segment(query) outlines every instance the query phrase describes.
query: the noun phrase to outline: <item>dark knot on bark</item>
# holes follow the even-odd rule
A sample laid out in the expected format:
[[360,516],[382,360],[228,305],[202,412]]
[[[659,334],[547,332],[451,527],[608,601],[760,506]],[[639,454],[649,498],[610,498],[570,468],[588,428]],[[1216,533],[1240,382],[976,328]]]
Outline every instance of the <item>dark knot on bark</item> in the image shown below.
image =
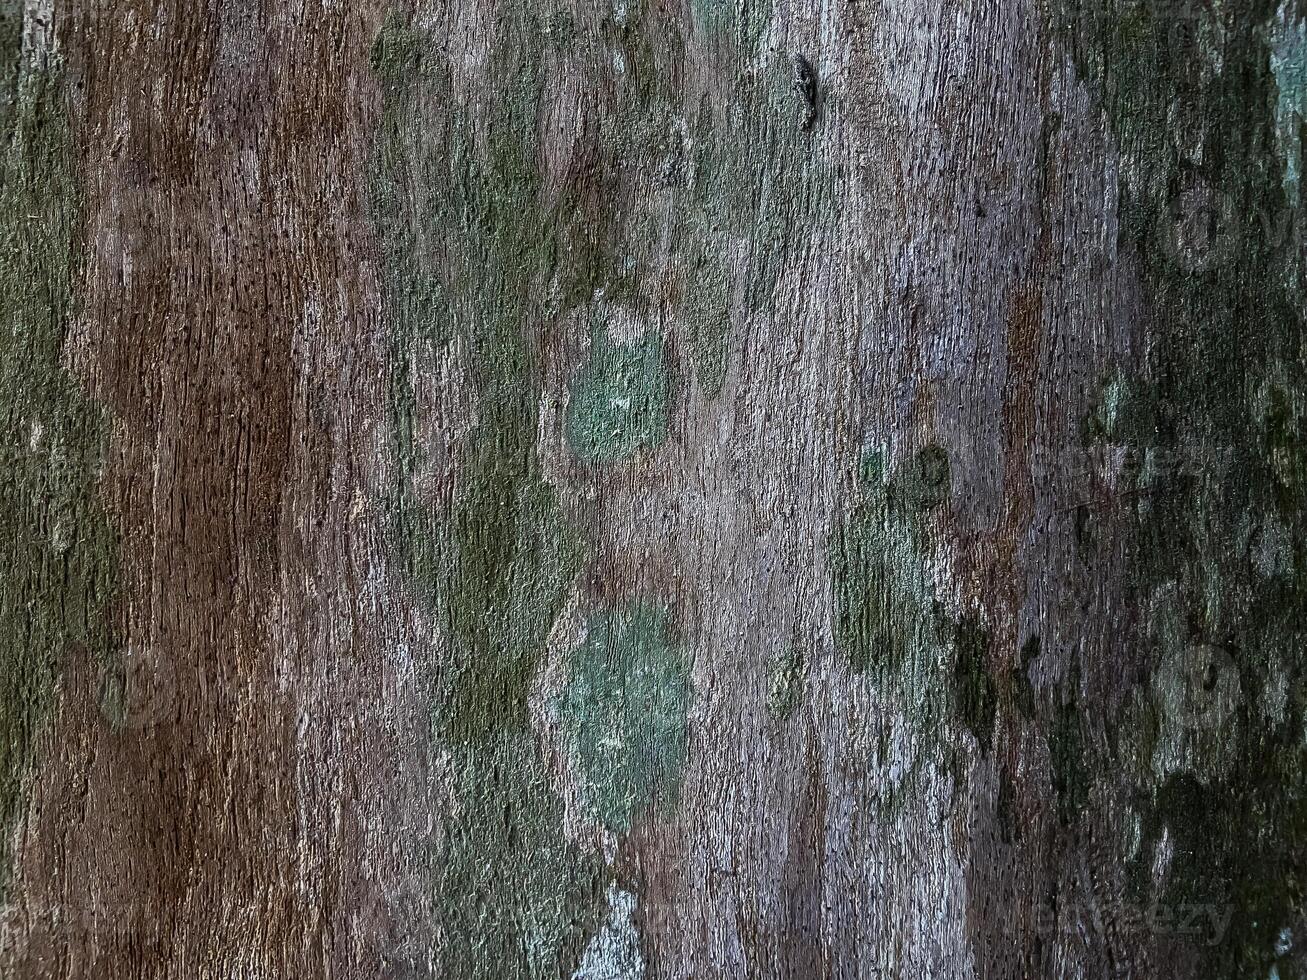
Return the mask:
[[811,64],[802,54],[794,53],[792,59],[794,74],[792,84],[801,101],[801,107],[804,113],[801,123],[801,129],[805,131],[810,130],[817,117],[818,85],[816,72]]

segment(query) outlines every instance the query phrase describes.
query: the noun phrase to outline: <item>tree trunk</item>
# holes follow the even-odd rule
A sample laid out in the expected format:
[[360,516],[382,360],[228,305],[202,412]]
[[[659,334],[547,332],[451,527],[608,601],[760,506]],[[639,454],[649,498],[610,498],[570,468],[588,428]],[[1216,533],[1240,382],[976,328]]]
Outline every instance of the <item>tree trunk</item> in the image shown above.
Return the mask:
[[0,494],[0,969],[14,977],[462,978],[1297,977],[1307,972],[1307,354],[1301,209],[1307,54],[1305,0],[852,0],[810,8],[769,0],[355,0],[0,0],[0,314]]

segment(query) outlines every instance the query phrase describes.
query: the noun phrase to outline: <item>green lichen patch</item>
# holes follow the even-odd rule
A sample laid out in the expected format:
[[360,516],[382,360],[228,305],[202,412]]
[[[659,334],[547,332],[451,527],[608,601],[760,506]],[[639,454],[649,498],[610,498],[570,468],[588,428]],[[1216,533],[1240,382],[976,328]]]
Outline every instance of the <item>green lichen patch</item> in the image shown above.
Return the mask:
[[947,726],[952,721],[968,731],[983,752],[991,746],[1000,702],[1014,700],[1018,679],[1014,676],[998,679],[990,672],[988,633],[975,615],[951,616],[937,595],[930,564],[936,538],[929,512],[947,502],[949,491],[949,466],[946,451],[933,443],[912,456],[894,474],[887,474],[882,453],[874,452],[861,459],[858,470],[864,481],[860,502],[833,534],[831,560],[835,642],[855,672],[869,674],[899,705],[920,740],[920,758],[952,763]]
[[836,614],[835,640],[855,671],[870,671],[924,681],[938,667],[941,639],[933,584],[926,559],[924,531],[917,522],[891,509],[883,490],[872,491],[834,537],[832,560]]
[[836,610],[836,645],[846,653],[855,671],[875,670],[894,675],[932,674],[939,662],[938,650],[947,640],[927,562],[929,542],[928,527],[921,513],[948,498],[948,457],[939,446],[930,446],[915,455],[902,469],[887,480],[881,452],[865,455],[858,469],[864,480],[862,500],[833,537],[834,594]]
[[[447,622],[456,652],[438,714],[446,736],[457,744],[525,726],[528,692],[547,632],[578,567],[581,552],[536,458],[540,380],[533,340],[542,312],[532,295],[553,276],[557,244],[541,195],[535,142],[543,43],[532,14],[521,11],[503,20],[491,53],[496,76],[505,80],[482,151],[471,123],[462,113],[433,115],[433,106],[448,103],[451,73],[437,42],[396,15],[389,17],[374,46],[373,59],[385,96],[371,184],[373,210],[382,250],[387,317],[392,336],[391,427],[398,479],[390,500],[390,539],[413,585]],[[440,514],[420,501],[414,483],[426,462],[427,449],[418,442],[414,375],[430,367],[424,353],[457,342],[466,350],[478,404],[477,421],[459,463],[457,496],[449,510]]]
[[563,836],[563,806],[532,736],[520,734],[491,738],[472,750],[453,753],[457,776],[455,815],[446,825],[434,857],[439,975],[481,980],[567,976],[580,960],[588,938],[596,930],[603,902],[604,863],[598,855],[587,854]]
[[1307,21],[1301,16],[1292,16],[1293,4],[1282,5],[1270,32],[1270,62],[1276,85],[1275,131],[1283,169],[1282,181],[1286,197],[1296,206],[1300,201],[1304,125],[1307,121]]
[[417,73],[422,72],[424,55],[430,54],[426,36],[419,30],[412,28],[398,10],[392,10],[387,16],[386,20],[373,45],[370,57],[370,67],[382,84],[391,90],[390,95],[411,85]]
[[588,361],[571,381],[565,423],[565,434],[571,450],[587,463],[611,463],[628,458],[639,450],[656,447],[666,439],[671,385],[661,336],[652,330],[631,341],[613,340],[602,326],[593,331]]
[[[536,145],[544,69],[557,21],[525,4],[508,4],[497,19],[487,74],[496,96],[480,127],[453,97],[453,70],[441,40],[392,13],[374,44],[372,63],[384,95],[368,185],[380,251],[385,317],[390,334],[389,425],[395,481],[388,494],[388,544],[412,591],[441,631],[442,663],[433,666],[433,731],[455,771],[455,803],[437,834],[431,885],[437,898],[436,941],[442,976],[517,979],[565,976],[574,968],[603,905],[601,861],[565,839],[563,805],[530,723],[529,700],[549,631],[584,558],[579,537],[568,524],[537,455],[541,377],[538,341],[562,309],[539,299],[578,290],[565,278],[592,274],[588,265],[564,271],[559,259],[564,225],[544,199]],[[432,501],[418,490],[432,450],[423,444],[415,379],[450,352],[464,358],[475,401],[474,424],[457,454],[454,499]]]
[[767,664],[768,691],[766,705],[769,713],[780,721],[790,717],[802,699],[806,682],[806,658],[799,648],[792,646],[771,655]]
[[1094,406],[1084,419],[1083,432],[1086,443],[1090,445],[1103,444],[1136,447],[1152,446],[1157,442],[1156,419],[1145,382],[1118,370],[1112,372],[1103,382]]
[[[725,380],[731,325],[740,314],[773,309],[771,299],[786,267],[807,248],[833,190],[833,176],[811,153],[810,134],[800,130],[789,60],[777,52],[760,74],[740,67],[753,59],[747,56],[728,59],[736,75],[725,105],[714,105],[706,95],[691,116],[692,149],[688,196],[674,237],[686,260],[686,299],[683,311],[696,378],[709,397],[719,393]],[[732,54],[747,55],[751,46],[747,31],[727,47]],[[751,16],[749,5],[739,9]]]
[[864,448],[857,460],[856,476],[859,489],[868,488],[873,492],[883,487],[888,478],[888,465],[885,448],[875,445],[869,445]]
[[734,0],[692,0],[691,11],[696,29],[711,40],[732,41],[740,50],[747,51],[757,46],[773,16],[773,5],[771,0],[745,0],[741,3]]
[[81,260],[80,219],[82,202],[66,108],[62,69],[56,55],[34,48],[21,52],[22,5],[7,2],[0,6],[0,295],[0,587],[0,882],[8,880],[10,831],[21,809],[22,784],[31,762],[37,729],[48,707],[58,661],[68,655],[93,657],[104,674],[113,675],[112,638],[104,612],[115,586],[116,545],[106,517],[95,496],[107,428],[104,417],[62,366],[63,344],[72,319]]
[[526,725],[529,691],[549,628],[561,608],[569,584],[579,570],[580,548],[573,533],[567,528],[552,489],[530,464],[514,453],[513,437],[524,439],[518,418],[499,428],[483,423],[464,470],[464,482],[447,529],[451,565],[443,584],[442,604],[456,647],[457,659],[447,700],[440,713],[443,728],[451,741],[475,740],[499,729],[519,730]]
[[615,832],[626,832],[640,809],[653,801],[672,801],[678,793],[687,744],[686,713],[690,703],[689,656],[676,637],[666,612],[654,604],[639,601],[621,609],[600,613],[590,618],[584,641],[573,655],[568,683],[557,705],[587,804],[596,819]]

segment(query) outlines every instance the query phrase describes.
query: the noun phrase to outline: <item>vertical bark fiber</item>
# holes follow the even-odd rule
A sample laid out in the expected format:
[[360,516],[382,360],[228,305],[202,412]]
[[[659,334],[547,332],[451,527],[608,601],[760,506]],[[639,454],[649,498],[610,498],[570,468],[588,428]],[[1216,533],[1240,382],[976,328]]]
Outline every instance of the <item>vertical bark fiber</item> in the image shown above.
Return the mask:
[[778,978],[1307,977],[1307,377],[1301,189],[1307,95],[1307,11],[1300,0],[854,0],[812,9],[776,0],[268,0],[0,0],[0,742],[0,972],[17,977]]

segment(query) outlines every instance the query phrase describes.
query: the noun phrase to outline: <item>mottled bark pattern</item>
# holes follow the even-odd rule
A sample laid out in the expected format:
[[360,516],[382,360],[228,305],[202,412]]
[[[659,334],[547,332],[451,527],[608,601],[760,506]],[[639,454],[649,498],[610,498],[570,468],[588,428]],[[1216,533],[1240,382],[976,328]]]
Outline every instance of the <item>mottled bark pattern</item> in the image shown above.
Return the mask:
[[0,972],[17,977],[776,978],[1307,976],[1307,516],[1307,345],[1301,199],[1307,91],[1307,11],[1300,0],[852,0],[811,8],[775,0],[363,0],[0,0],[0,832]]

